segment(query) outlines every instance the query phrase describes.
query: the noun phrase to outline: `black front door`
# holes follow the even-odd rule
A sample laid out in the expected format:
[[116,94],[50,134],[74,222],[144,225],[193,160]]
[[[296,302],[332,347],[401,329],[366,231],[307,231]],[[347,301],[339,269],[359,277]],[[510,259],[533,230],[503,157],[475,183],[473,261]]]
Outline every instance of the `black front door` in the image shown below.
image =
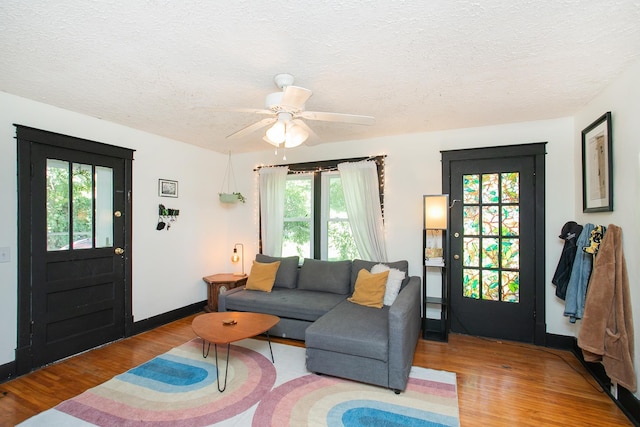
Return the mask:
[[[79,149],[73,143],[79,140],[67,137],[71,143],[68,148],[56,143],[64,140],[64,136],[19,127],[18,132],[22,165],[29,158],[28,202],[24,193],[27,180],[21,173],[21,199],[26,202],[20,204],[21,266],[28,267],[25,277],[20,279],[19,328],[23,333],[19,335],[18,366],[28,370],[111,341],[124,337],[127,320],[131,318],[129,270],[130,258],[128,251],[130,236],[128,232],[130,205],[129,179],[130,159],[108,154],[108,146],[87,141]],[[27,318],[29,322],[29,340],[25,336]],[[22,249],[23,243],[29,246],[28,254]],[[94,145],[101,148],[96,152],[90,150]],[[117,147],[111,147],[119,154]],[[23,259],[29,254],[29,260]]]
[[488,157],[479,150],[472,150],[478,157],[452,159],[448,162],[450,199],[455,201],[451,207],[450,238],[450,324],[453,332],[526,342],[534,342],[539,321],[544,331],[544,317],[537,319],[537,310],[537,298],[544,300],[544,290],[540,288],[540,279],[544,277],[544,269],[538,270],[544,258],[537,249],[543,247],[538,240],[542,231],[538,220],[541,207],[537,206],[539,185],[536,176],[536,156],[513,151],[513,155],[505,155],[510,150],[506,148]]

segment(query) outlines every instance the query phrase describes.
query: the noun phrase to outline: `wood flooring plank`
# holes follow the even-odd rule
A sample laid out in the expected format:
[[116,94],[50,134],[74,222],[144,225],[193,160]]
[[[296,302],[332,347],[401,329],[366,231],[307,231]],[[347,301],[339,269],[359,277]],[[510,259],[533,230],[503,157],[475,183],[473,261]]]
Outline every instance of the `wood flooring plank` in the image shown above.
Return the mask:
[[[419,340],[414,359],[415,366],[456,372],[461,425],[468,426],[629,426],[633,425],[570,352],[455,334],[451,334],[448,343]],[[0,385],[0,426],[12,426],[57,404],[153,358],[195,337],[191,327],[192,315],[158,328],[61,361]],[[304,347],[302,342],[276,338],[271,338],[276,342]]]

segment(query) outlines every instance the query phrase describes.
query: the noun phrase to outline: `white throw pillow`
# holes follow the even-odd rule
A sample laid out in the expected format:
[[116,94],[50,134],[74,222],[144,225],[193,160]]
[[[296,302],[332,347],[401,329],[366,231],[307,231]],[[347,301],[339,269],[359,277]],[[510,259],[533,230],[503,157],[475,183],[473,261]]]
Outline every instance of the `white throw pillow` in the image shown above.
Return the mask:
[[383,304],[388,306],[392,305],[396,298],[399,293],[402,282],[405,278],[405,272],[401,271],[397,269],[388,267],[387,265],[381,264],[376,264],[371,268],[371,273],[374,274],[380,273],[389,270],[389,275],[387,281]]

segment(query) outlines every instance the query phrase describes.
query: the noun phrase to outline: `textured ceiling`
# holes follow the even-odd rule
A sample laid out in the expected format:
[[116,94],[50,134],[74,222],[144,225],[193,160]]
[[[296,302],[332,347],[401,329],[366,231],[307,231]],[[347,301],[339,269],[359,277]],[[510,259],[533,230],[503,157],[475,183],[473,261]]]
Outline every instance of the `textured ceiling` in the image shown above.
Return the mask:
[[229,107],[263,108],[266,95],[277,90],[272,76],[284,72],[295,75],[295,84],[314,91],[306,106],[308,110],[370,115],[377,119],[374,126],[306,121],[324,143],[328,142],[571,116],[640,56],[640,1],[565,0],[381,1],[348,0],[315,2],[300,1],[124,0],[101,1],[79,0],[44,1],[4,0],[0,4],[0,90],[9,93],[222,152],[242,152],[271,149],[259,131],[236,141],[224,137],[264,117],[249,113],[217,111]]

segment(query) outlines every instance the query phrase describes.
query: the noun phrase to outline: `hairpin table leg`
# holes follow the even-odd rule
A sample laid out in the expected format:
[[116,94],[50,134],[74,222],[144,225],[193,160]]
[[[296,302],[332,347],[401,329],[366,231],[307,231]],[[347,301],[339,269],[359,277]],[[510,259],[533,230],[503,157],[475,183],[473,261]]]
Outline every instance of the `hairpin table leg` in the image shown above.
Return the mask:
[[221,390],[220,385],[220,378],[218,366],[218,361],[217,344],[214,344],[215,358],[216,371],[217,379],[217,384],[219,392],[224,392],[226,388],[228,373],[229,360],[230,348],[230,342],[227,346],[226,366],[225,373],[224,385]]
[[268,340],[269,347],[272,361],[273,364],[274,362],[274,358],[271,343],[270,338],[269,331],[266,331],[266,333]]
[[202,350],[203,358],[207,358],[207,357],[209,353],[210,347],[210,343],[208,343],[208,345],[206,353],[205,352],[205,341],[203,338],[202,343],[203,350],[202,348]]

